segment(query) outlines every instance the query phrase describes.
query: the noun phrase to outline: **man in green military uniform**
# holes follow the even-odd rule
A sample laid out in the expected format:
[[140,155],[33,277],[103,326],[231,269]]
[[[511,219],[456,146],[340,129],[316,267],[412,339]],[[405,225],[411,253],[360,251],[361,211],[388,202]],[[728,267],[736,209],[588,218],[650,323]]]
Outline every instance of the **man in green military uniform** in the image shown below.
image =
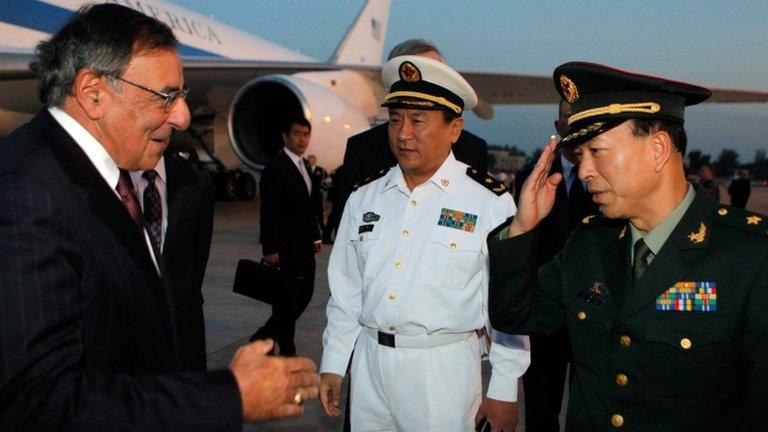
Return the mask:
[[[684,107],[704,101],[711,92],[701,87],[585,63],[567,63],[554,70],[555,85],[563,98],[573,105],[568,134],[558,143],[550,141],[522,190],[517,215],[489,235],[490,275],[490,316],[493,327],[508,333],[548,334],[565,327],[569,332],[575,365],[567,418],[567,429],[581,431],[621,430],[644,431],[768,431],[768,263],[768,217],[717,204],[706,192],[695,193],[685,178],[683,166],[686,142],[683,120]],[[561,174],[547,175],[556,147],[575,146],[580,161],[579,178],[586,182],[603,215],[585,218],[553,261],[536,269],[537,223],[550,211]]]

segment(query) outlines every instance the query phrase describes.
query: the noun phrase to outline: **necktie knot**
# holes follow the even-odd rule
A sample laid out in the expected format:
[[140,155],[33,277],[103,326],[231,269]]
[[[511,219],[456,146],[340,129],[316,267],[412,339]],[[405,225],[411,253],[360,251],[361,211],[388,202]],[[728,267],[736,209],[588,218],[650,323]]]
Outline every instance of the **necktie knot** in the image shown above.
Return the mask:
[[635,242],[634,247],[633,274],[634,281],[637,282],[641,277],[647,267],[647,260],[651,252],[645,241],[641,238]]
[[149,170],[143,172],[142,177],[149,181],[150,183],[154,182],[154,181],[158,174],[155,170]]

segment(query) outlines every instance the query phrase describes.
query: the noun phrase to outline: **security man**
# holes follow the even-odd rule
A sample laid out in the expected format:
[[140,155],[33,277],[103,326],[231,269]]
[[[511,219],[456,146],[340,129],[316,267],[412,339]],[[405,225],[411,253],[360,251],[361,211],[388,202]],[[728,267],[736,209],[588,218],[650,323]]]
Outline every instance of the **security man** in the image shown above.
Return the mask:
[[391,59],[383,68],[383,81],[390,91],[382,105],[389,108],[389,144],[399,163],[354,191],[346,205],[329,263],[328,277],[332,295],[327,307],[328,324],[324,333],[321,392],[324,409],[331,416],[337,416],[340,388],[352,350],[356,351],[351,364],[351,431],[471,431],[480,417],[487,417],[495,430],[513,431],[517,422],[517,381],[531,361],[526,338],[518,336],[493,344],[489,353],[493,371],[487,397],[482,403],[479,330],[487,324],[487,296],[488,266],[485,240],[488,233],[516,211],[513,199],[502,184],[456,160],[450,146],[458,139],[463,126],[462,111],[477,105],[477,94],[459,74],[442,63],[420,56],[402,56]]
[[554,82],[561,96],[573,106],[569,132],[556,147],[575,147],[580,161],[579,178],[586,182],[603,215],[585,218],[555,259],[536,270],[535,261],[539,221],[549,212],[561,174],[547,176],[557,143],[550,141],[522,190],[517,216],[489,237],[491,269],[490,315],[493,326],[501,331],[548,334],[565,327],[569,332],[576,373],[571,387],[566,429],[581,431],[768,431],[768,295],[768,222],[767,217],[716,203],[707,192],[696,193],[686,180],[683,165],[686,143],[683,121],[684,107],[704,101],[711,95],[706,88],[587,63],[567,63],[554,70]]

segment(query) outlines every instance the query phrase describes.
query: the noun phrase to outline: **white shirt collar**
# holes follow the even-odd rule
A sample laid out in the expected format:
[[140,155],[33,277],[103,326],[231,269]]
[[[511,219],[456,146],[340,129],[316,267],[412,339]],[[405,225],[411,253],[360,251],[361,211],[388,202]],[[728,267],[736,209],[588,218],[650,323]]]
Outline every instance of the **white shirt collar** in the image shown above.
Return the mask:
[[56,107],[49,107],[48,110],[52,116],[80,147],[97,170],[111,188],[116,191],[119,178],[119,168],[103,146],[85,128],[66,112],[60,108]]
[[302,162],[304,158],[300,155],[295,154],[295,153],[288,149],[288,147],[284,147],[285,152],[292,161],[298,166],[300,162]]
[[[466,165],[456,160],[452,150],[438,169],[425,184],[432,183],[447,193],[451,193],[452,189],[451,187],[455,182],[457,175],[462,175]],[[410,194],[401,169],[398,164],[390,170],[382,192],[391,188],[397,185],[401,191]]]
[[[167,184],[166,177],[166,170],[164,160],[164,156],[161,155],[157,165],[153,168],[157,173],[157,178],[159,178],[163,183]],[[137,187],[142,176],[145,171],[131,171],[130,173],[133,184]]]

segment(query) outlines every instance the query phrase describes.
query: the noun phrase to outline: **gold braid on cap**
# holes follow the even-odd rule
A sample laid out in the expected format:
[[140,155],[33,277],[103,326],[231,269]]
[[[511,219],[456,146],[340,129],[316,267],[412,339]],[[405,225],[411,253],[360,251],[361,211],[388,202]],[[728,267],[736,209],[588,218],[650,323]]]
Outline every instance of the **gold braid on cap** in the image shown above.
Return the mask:
[[419,92],[405,91],[397,91],[387,95],[385,99],[387,101],[393,98],[400,97],[409,97],[422,99],[431,101],[447,107],[454,111],[457,114],[461,114],[463,109],[459,106],[442,97],[438,97],[424,93]]
[[641,103],[621,104],[611,104],[607,106],[599,107],[590,109],[571,115],[567,122],[569,126],[575,122],[586,118],[608,114],[618,114],[628,112],[653,114],[661,110],[661,105],[655,102],[639,102]]

